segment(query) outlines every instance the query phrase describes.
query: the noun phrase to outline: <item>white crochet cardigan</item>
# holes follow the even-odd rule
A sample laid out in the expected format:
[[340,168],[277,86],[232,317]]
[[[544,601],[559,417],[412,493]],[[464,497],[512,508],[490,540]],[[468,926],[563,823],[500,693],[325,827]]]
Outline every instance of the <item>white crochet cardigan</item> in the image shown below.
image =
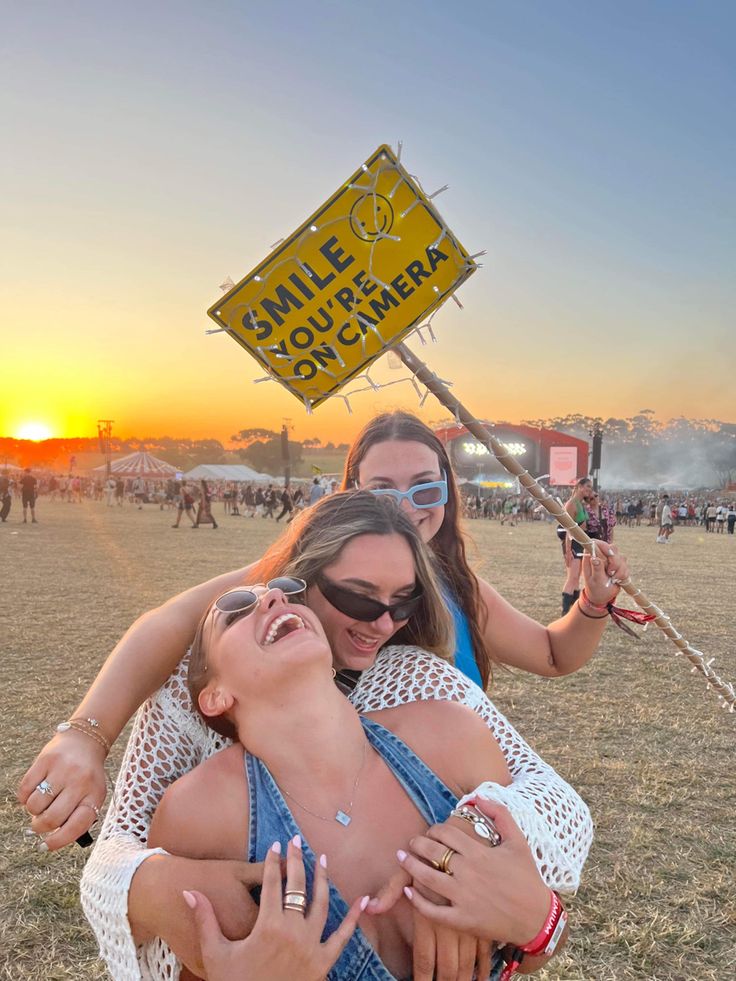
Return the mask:
[[[82,904],[112,978],[116,981],[173,981],[179,977],[179,963],[167,946],[158,940],[136,949],[127,918],[128,889],[134,873],[143,860],[164,850],[145,848],[151,818],[164,791],[171,783],[228,743],[208,728],[192,710],[186,686],[186,657],[164,686],[143,705],[136,716],[111,803],[98,840],[85,867],[81,884]],[[529,842],[542,875],[549,886],[563,892],[575,892],[592,841],[593,827],[589,810],[577,793],[537,756],[481,690],[453,666],[424,651],[410,647],[384,647],[372,668],[363,673],[350,699],[360,711],[374,711],[421,699],[457,700],[469,706],[485,720],[503,751],[514,782],[508,787],[486,782],[478,789],[481,795],[506,805]]]

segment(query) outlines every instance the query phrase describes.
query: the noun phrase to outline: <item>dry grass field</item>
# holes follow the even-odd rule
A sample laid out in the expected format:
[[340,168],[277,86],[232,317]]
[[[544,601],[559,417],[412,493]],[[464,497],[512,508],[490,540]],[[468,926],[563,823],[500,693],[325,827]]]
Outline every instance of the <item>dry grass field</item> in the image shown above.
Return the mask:
[[[736,977],[736,716],[725,713],[656,630],[635,643],[610,625],[598,655],[587,668],[567,679],[552,681],[497,671],[492,696],[532,744],[580,791],[592,809],[598,831],[581,888],[571,907],[572,932],[569,947],[540,978],[594,981],[641,979],[728,979]],[[272,521],[222,517],[220,529],[171,530],[171,514],[155,507],[108,509],[102,504],[53,504],[40,500],[38,526],[21,524],[17,507],[0,530],[2,574],[0,689],[0,750],[3,761],[0,875],[0,979],[31,981],[106,977],[77,899],[77,881],[86,855],[76,847],[45,856],[24,843],[25,816],[14,800],[14,785],[57,721],[66,717],[116,640],[138,614],[185,587],[257,556],[278,531]],[[617,542],[630,555],[635,576],[695,646],[713,656],[723,677],[736,678],[736,537],[705,535],[698,529],[677,529],[670,546],[656,546],[652,528],[620,529]],[[474,521],[468,525],[478,568],[517,606],[546,623],[557,615],[563,572],[558,543],[550,526],[537,523],[514,528]],[[121,751],[117,746],[109,763],[112,773]]]

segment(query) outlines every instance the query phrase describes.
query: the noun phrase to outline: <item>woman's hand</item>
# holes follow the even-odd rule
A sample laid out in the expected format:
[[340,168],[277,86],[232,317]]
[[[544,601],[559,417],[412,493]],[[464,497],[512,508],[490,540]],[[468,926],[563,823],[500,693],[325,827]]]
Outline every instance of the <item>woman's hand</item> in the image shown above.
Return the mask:
[[[413,934],[412,941],[413,981],[470,981],[474,975],[480,978],[487,977],[490,973],[491,945],[486,941],[444,925],[434,922],[423,915],[414,907],[413,912]],[[404,888],[410,886],[419,891],[428,901],[437,905],[447,905],[447,900],[413,881],[409,873],[400,867],[395,874],[368,903],[367,912],[372,915],[387,913],[404,894]],[[400,852],[396,854],[400,859],[404,852]]]
[[[500,846],[491,847],[474,833],[468,822],[458,818],[451,818],[443,824],[433,826],[423,835],[413,838],[409,844],[410,853],[399,862],[415,883],[433,891],[451,905],[440,905],[427,900],[417,888],[405,888],[405,894],[414,908],[431,921],[488,941],[523,946],[535,937],[544,923],[549,910],[550,893],[540,876],[526,840],[505,807],[479,798],[474,805],[494,821],[502,839]],[[455,851],[449,861],[450,874],[435,870],[430,863],[440,863],[448,847]]]
[[[56,734],[43,748],[20,782],[17,794],[18,799],[32,817],[31,829],[43,837],[49,851],[55,851],[74,841],[95,823],[106,796],[106,781],[104,763],[106,755],[104,747],[84,733],[72,729]],[[42,794],[37,788],[44,781],[51,786],[51,793]]]
[[[315,870],[312,902],[306,912],[284,908],[280,866],[280,845],[277,841],[272,847],[265,861],[259,914],[251,935],[246,940],[230,941],[223,936],[209,900],[199,892],[184,892],[184,899],[193,911],[195,927],[200,944],[208,981],[293,981],[296,977],[303,981],[322,981],[335,963],[355,930],[360,915],[368,900],[368,896],[355,901],[343,921],[329,938],[322,944],[321,935],[327,919],[329,892],[324,855]],[[301,846],[292,841],[288,847],[286,889],[305,893],[305,876]]]
[[[473,977],[487,978],[490,973],[490,944],[466,933],[462,933],[454,928],[432,922],[414,907],[413,912],[413,938],[412,943],[413,965],[412,981],[472,981]],[[420,888],[415,884],[414,889]]]
[[604,541],[594,540],[594,554],[583,556],[582,571],[586,593],[592,603],[604,606],[610,602],[614,601],[619,590],[618,583],[626,580],[629,576],[628,563],[625,556],[618,551],[617,547]]

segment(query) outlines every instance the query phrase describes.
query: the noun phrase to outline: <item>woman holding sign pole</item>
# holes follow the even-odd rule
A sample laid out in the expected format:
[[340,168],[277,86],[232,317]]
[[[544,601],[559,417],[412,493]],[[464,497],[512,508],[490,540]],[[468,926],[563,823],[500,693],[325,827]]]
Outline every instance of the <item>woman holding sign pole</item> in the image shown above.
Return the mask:
[[475,576],[467,562],[461,525],[458,493],[445,447],[429,427],[412,414],[400,411],[379,415],[368,424],[354,442],[347,457],[343,487],[365,489],[392,496],[405,508],[423,540],[430,546],[455,622],[456,644],[455,665],[485,689],[490,681],[492,662],[498,662],[543,676],[555,677],[573,673],[589,661],[598,646],[607,618],[606,606],[619,592],[614,580],[628,577],[627,561],[611,544],[596,559],[588,556],[576,560],[579,580],[581,565],[585,587],[569,615],[544,627],[514,608],[486,581]]

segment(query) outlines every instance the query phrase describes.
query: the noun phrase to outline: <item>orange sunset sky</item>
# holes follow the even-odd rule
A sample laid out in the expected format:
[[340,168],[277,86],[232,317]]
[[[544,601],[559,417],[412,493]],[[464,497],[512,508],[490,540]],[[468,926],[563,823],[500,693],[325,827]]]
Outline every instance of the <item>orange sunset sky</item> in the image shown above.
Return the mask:
[[[732,6],[466,3],[460,20],[451,5],[378,2],[368,8],[316,0],[312,5],[212,3],[151,6],[131,4],[17,5],[5,15],[0,94],[3,121],[0,322],[2,329],[0,436],[95,436],[98,418],[115,419],[115,436],[169,435],[223,439],[246,426],[277,428],[289,417],[296,436],[346,441],[375,410],[418,404],[409,384],[354,398],[352,417],[339,400],[307,415],[295,398],[272,384],[252,385],[263,370],[226,335],[205,336],[207,310],[226,276],[239,280],[334,191],[379,144],[404,139],[403,162],[431,190],[450,184],[436,205],[470,253],[488,249],[483,266],[461,290],[462,311],[449,302],[434,320],[439,344],[416,349],[480,417],[514,421],[571,412],[623,417],[651,407],[662,420],[679,415],[736,420],[733,372],[734,249],[734,83],[726,40],[735,24]],[[421,413],[428,421],[446,414],[430,397]],[[375,378],[394,381],[401,373],[379,367]]]

